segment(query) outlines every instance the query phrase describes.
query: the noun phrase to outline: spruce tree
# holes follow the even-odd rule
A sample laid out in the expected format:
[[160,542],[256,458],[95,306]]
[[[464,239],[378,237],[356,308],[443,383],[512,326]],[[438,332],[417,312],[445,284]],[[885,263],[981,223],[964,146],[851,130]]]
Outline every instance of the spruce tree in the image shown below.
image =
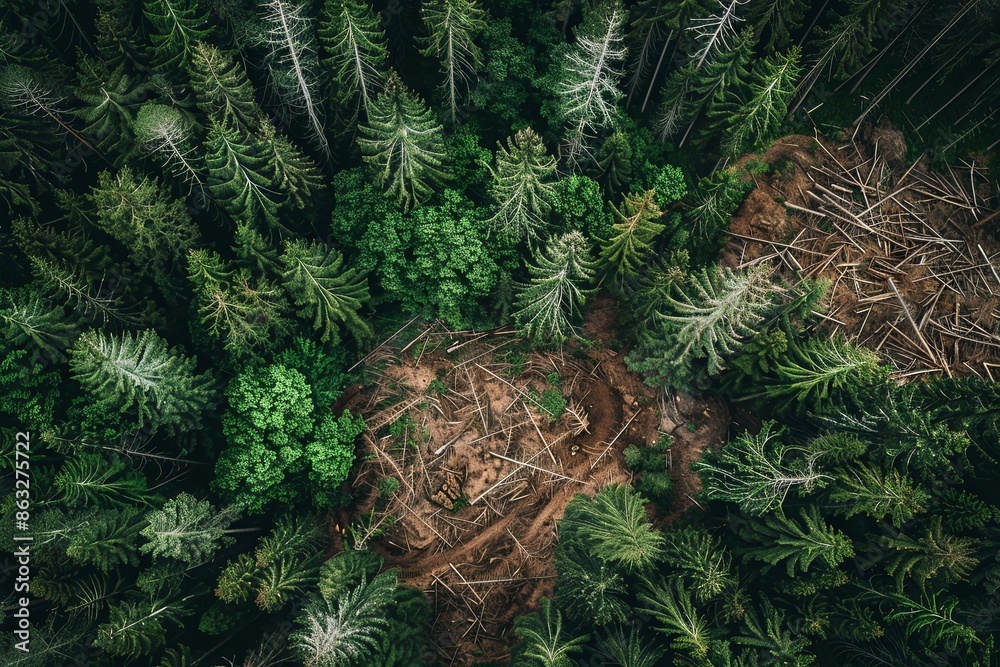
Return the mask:
[[830,568],[855,555],[851,539],[825,522],[814,504],[800,510],[801,523],[779,512],[768,515],[759,520],[751,520],[740,532],[741,538],[751,544],[744,552],[744,557],[763,561],[773,566],[784,561],[789,577],[794,577],[797,569],[804,574],[817,559]]
[[372,166],[376,179],[401,209],[406,210],[420,204],[434,194],[433,186],[448,178],[443,166],[445,155],[442,126],[435,121],[433,112],[426,108],[417,95],[408,89],[396,73],[389,76],[385,89],[375,100],[368,111],[368,122],[359,126],[358,144],[366,162]]
[[[383,69],[388,56],[385,34],[379,24],[379,17],[366,2],[359,0],[326,0],[318,37],[327,55],[323,63],[332,72],[337,89],[337,97],[343,107],[355,99],[366,112],[384,84]],[[355,110],[347,120],[353,120],[357,115]]]
[[577,330],[574,322],[589,293],[584,286],[591,281],[594,271],[594,263],[589,259],[587,244],[582,234],[576,231],[550,239],[545,250],[535,252],[536,265],[528,264],[531,282],[521,288],[517,296],[515,318],[526,334],[543,343],[560,344],[569,338],[577,336]]
[[115,164],[120,166],[134,148],[134,130],[132,125],[136,108],[146,95],[146,87],[126,72],[123,64],[111,70],[105,63],[86,57],[81,57],[77,64],[77,84],[74,88],[74,94],[83,105],[74,112],[84,122],[83,133],[93,139],[97,147]]
[[646,581],[638,597],[644,604],[644,608],[662,625],[657,629],[671,637],[671,647],[690,655],[697,661],[704,661],[708,654],[710,646],[716,635],[705,616],[700,614],[683,584],[679,581],[672,585],[661,582],[656,584]]
[[724,368],[728,357],[736,353],[744,342],[758,333],[765,317],[773,311],[776,288],[771,281],[769,267],[758,266],[740,273],[724,268],[712,267],[690,275],[687,283],[665,298],[666,308],[657,314],[657,328],[643,333],[638,348],[626,359],[632,371],[649,374],[657,383],[677,387],[691,387],[703,381],[702,375],[714,376]]
[[154,32],[149,36],[155,48],[157,65],[166,72],[184,67],[190,60],[192,51],[196,42],[203,40],[211,34],[213,27],[209,21],[207,12],[198,7],[198,0],[144,0],[144,14],[154,27]]
[[371,329],[357,312],[368,299],[367,280],[353,269],[345,269],[342,253],[315,243],[298,240],[286,243],[285,250],[280,259],[284,272],[284,286],[300,309],[300,314],[313,319],[313,329],[322,332],[320,341],[337,340],[337,324],[341,323],[358,339],[364,339],[371,335]]
[[190,566],[198,565],[209,561],[220,546],[233,543],[233,539],[226,535],[234,531],[228,530],[229,525],[240,517],[238,508],[231,506],[217,510],[206,500],[200,500],[188,493],[183,492],[164,504],[161,509],[150,512],[146,517],[147,525],[139,532],[149,541],[140,548],[141,553],[149,553],[155,558],[169,558],[179,560]]
[[886,573],[895,578],[898,590],[902,592],[906,578],[913,578],[922,589],[931,581],[940,584],[952,584],[966,580],[979,563],[978,551],[979,539],[949,534],[944,530],[941,516],[935,516],[923,536],[915,538],[905,534],[881,536],[879,542],[882,547],[893,550],[888,556],[886,563]]
[[141,267],[148,266],[154,279],[167,294],[171,293],[173,283],[171,273],[190,247],[199,241],[200,235],[183,202],[171,196],[159,182],[146,177],[139,177],[127,166],[115,173],[103,172],[98,175],[98,184],[86,198],[97,208],[96,225],[128,248],[135,263]]
[[878,464],[856,462],[837,475],[835,484],[829,493],[830,499],[840,505],[836,511],[847,518],[863,513],[878,521],[889,518],[894,526],[899,527],[926,509],[930,496],[907,476],[893,469],[884,472]]
[[336,667],[343,664],[363,664],[378,651],[389,627],[388,613],[396,588],[395,572],[385,572],[368,581],[363,578],[360,583],[344,596],[338,599],[321,599],[308,606],[299,621],[301,628],[292,635],[290,642],[307,667]]
[[421,51],[423,55],[438,58],[445,78],[442,87],[452,123],[457,123],[460,98],[475,76],[476,68],[481,64],[482,55],[474,40],[486,28],[485,13],[477,4],[475,0],[433,0],[422,4],[421,12],[428,35],[420,40],[425,45]]
[[563,625],[562,615],[549,598],[542,597],[539,611],[518,618],[514,624],[514,633],[522,641],[513,649],[514,665],[540,665],[546,667],[568,667],[574,663],[573,656],[583,651],[588,635],[572,635]]
[[265,29],[264,40],[271,50],[270,71],[277,91],[282,100],[294,113],[304,116],[311,137],[324,156],[329,156],[329,145],[325,133],[318,77],[319,61],[315,47],[312,20],[308,15],[306,5],[299,4],[294,0],[268,0],[263,4]]
[[253,88],[241,63],[230,53],[225,52],[210,44],[199,42],[193,47],[188,70],[198,106],[211,119],[222,124],[235,124],[241,131],[252,132],[261,126],[263,113],[255,101]]
[[137,138],[144,151],[161,156],[164,164],[174,176],[194,187],[201,189],[205,187],[201,161],[194,151],[190,126],[181,113],[175,108],[154,102],[143,105],[139,110],[134,125]]
[[489,220],[491,227],[499,234],[517,240],[536,238],[556,195],[554,186],[548,182],[556,174],[556,160],[547,154],[542,138],[530,128],[518,132],[508,140],[506,148],[498,142],[495,169],[491,168],[492,180],[489,187],[490,194],[496,206],[496,212]]
[[136,335],[111,336],[95,331],[88,331],[81,335],[73,348],[70,363],[71,375],[93,396],[125,410],[134,411],[140,419],[148,419],[154,427],[163,426],[172,430],[185,431],[197,428],[200,422],[200,413],[213,401],[212,380],[205,375],[194,375],[195,359],[181,356],[177,349],[169,349],[165,340],[150,329]]
[[206,143],[206,164],[208,171],[208,186],[213,196],[236,222],[246,222],[261,219],[273,227],[280,229],[277,214],[280,203],[279,194],[272,189],[273,159],[255,136],[231,126],[213,122]]
[[618,222],[613,225],[615,236],[601,242],[601,249],[598,259],[599,265],[612,276],[616,283],[620,285],[635,274],[643,264],[651,251],[653,239],[666,228],[658,222],[662,215],[662,211],[655,201],[655,190],[648,190],[643,193],[638,193],[626,195],[622,207],[614,209]]
[[59,307],[47,301],[35,288],[26,287],[14,290],[0,288],[0,331],[7,342],[27,349],[29,345],[34,346],[47,358],[53,360],[65,360],[69,349],[78,332]]
[[766,144],[776,137],[780,126],[784,120],[799,76],[802,69],[799,64],[800,50],[794,46],[785,54],[777,54],[757,63],[747,86],[749,93],[745,102],[737,108],[722,109],[729,123],[723,138],[723,148],[729,155],[734,156],[764,148]]
[[325,182],[314,162],[284,135],[280,133],[269,123],[265,123],[261,128],[259,137],[267,157],[273,168],[272,187],[284,196],[283,207],[295,209],[304,209],[311,198],[325,187]]
[[576,40],[563,65],[563,71],[556,90],[562,116],[567,124],[567,136],[564,156],[569,170],[577,170],[589,155],[588,143],[599,130],[611,123],[617,114],[616,104],[621,95],[617,85],[622,73],[620,66],[627,53],[622,34],[626,14],[616,0],[607,0],[588,10],[584,22],[575,31]]

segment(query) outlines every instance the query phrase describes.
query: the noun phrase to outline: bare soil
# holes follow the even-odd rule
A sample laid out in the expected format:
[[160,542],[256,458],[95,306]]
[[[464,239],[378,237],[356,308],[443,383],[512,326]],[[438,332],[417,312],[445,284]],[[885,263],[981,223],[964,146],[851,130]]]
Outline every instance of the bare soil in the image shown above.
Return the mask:
[[[364,416],[369,426],[359,458],[364,459],[355,479],[354,496],[362,498],[351,525],[351,537],[383,553],[389,566],[398,568],[402,582],[424,590],[433,604],[432,648],[444,665],[507,660],[514,639],[511,629],[514,618],[535,608],[540,597],[553,593],[555,573],[552,557],[557,539],[557,521],[575,493],[592,495],[608,484],[630,482],[632,474],[624,467],[621,452],[630,443],[655,444],[666,429],[673,430],[672,467],[678,491],[669,515],[656,522],[670,520],[688,508],[699,485],[689,466],[705,447],[723,442],[730,416],[722,403],[681,397],[671,404],[673,418],[662,415],[659,394],[624,367],[623,353],[608,346],[617,337],[617,305],[603,294],[590,307],[583,334],[591,345],[569,344],[560,352],[529,351],[509,329],[485,334],[451,332],[433,324],[407,345],[383,349],[368,361],[368,380],[343,405]],[[570,408],[554,422],[537,404],[546,388],[560,391]],[[400,487],[387,499],[375,486],[386,476],[400,480]],[[558,388],[549,382],[552,372],[559,376]]]

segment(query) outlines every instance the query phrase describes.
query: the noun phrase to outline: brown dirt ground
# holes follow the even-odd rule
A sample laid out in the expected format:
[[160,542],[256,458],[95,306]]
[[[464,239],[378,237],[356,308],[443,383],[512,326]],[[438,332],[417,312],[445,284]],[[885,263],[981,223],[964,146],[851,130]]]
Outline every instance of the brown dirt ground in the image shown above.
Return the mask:
[[[679,396],[662,416],[658,393],[624,368],[623,353],[606,346],[617,337],[617,308],[613,299],[602,293],[589,308],[583,335],[592,345],[569,344],[561,353],[528,352],[519,359],[504,355],[518,344],[511,332],[502,330],[489,335],[450,332],[432,325],[406,351],[385,350],[368,362],[368,386],[352,388],[342,405],[364,416],[369,425],[353,492],[360,500],[351,533],[364,536],[363,527],[391,515],[369,539],[370,546],[385,556],[388,566],[398,568],[402,583],[423,589],[435,608],[431,647],[443,664],[463,665],[508,660],[514,618],[534,608],[540,598],[553,593],[555,572],[552,558],[557,538],[557,521],[576,492],[592,495],[608,484],[630,482],[632,474],[624,468],[621,452],[629,443],[654,444],[663,432],[673,433],[672,469],[677,491],[673,508],[656,522],[670,521],[687,509],[700,485],[689,466],[705,448],[724,441],[730,417],[723,403]],[[567,412],[555,423],[526,406],[523,392],[547,389],[546,375],[558,372],[561,390],[571,407],[586,414],[587,431],[574,434],[574,421]],[[452,512],[431,499],[439,489],[460,479],[461,495],[469,504]],[[389,500],[381,498],[373,485],[387,474],[404,482]],[[489,453],[535,464],[561,476],[527,469]],[[448,387],[444,394],[432,390],[436,379]],[[389,431],[406,414],[405,428]],[[521,373],[512,373],[511,362],[521,361]],[[338,515],[336,523],[346,526],[349,517]]]

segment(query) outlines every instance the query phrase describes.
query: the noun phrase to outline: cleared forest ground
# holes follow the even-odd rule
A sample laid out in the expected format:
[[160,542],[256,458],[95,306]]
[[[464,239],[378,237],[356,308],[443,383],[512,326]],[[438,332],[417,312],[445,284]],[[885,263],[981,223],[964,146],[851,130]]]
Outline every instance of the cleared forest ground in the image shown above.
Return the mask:
[[[446,665],[505,659],[513,642],[512,621],[554,590],[555,570],[552,559],[557,537],[556,522],[576,492],[592,495],[608,484],[630,482],[632,474],[623,466],[621,450],[630,443],[654,444],[663,432],[674,431],[675,443],[669,454],[677,493],[667,520],[689,506],[698,483],[688,466],[706,446],[723,442],[730,419],[724,405],[684,397],[662,406],[656,391],[624,368],[623,354],[603,345],[615,337],[616,305],[604,296],[591,307],[584,334],[593,346],[569,345],[561,352],[524,351],[513,331],[503,329],[488,333],[452,332],[435,323],[407,342],[385,345],[367,360],[368,383],[346,403],[352,412],[363,415],[369,425],[359,457],[364,459],[355,481],[354,494],[361,499],[352,523],[354,535],[384,555],[388,565],[399,569],[402,582],[425,590],[435,609],[431,646]],[[566,402],[566,410],[554,421],[542,408],[556,391]],[[385,490],[384,478],[398,479],[399,487],[387,495]]]

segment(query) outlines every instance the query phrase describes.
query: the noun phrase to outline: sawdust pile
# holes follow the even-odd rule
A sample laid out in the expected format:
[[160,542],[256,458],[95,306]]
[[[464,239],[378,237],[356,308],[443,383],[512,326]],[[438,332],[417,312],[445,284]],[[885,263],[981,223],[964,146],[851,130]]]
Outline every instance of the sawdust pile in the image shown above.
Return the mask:
[[724,263],[734,267],[766,262],[779,264],[789,280],[800,276],[828,279],[832,284],[824,326],[878,352],[894,364],[897,378],[929,373],[951,375],[977,374],[992,380],[1000,348],[1000,272],[996,194],[976,163],[949,168],[945,174],[930,171],[922,160],[905,165],[902,134],[888,127],[868,128],[856,141],[845,139],[841,146],[824,139],[795,135],[778,140],[761,158],[773,166],[768,174],[755,176],[757,186],[732,222]]

